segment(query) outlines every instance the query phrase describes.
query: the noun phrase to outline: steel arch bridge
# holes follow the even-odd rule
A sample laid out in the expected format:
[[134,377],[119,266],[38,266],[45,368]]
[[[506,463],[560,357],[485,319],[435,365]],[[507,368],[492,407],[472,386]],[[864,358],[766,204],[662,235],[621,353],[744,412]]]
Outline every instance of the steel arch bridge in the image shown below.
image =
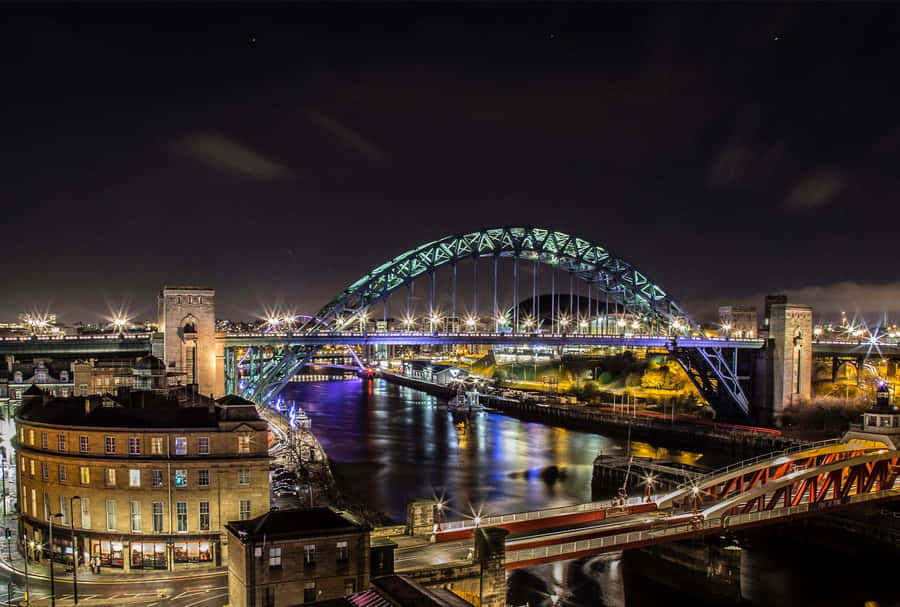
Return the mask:
[[[302,343],[304,337],[317,338],[347,334],[345,330],[367,315],[372,306],[386,300],[401,288],[412,292],[414,280],[429,278],[429,313],[435,308],[435,273],[446,266],[452,273],[452,315],[456,317],[457,263],[469,260],[475,261],[474,301],[477,308],[478,294],[477,259],[493,258],[493,315],[498,316],[498,261],[507,258],[513,265],[513,301],[520,304],[520,263],[533,264],[532,297],[537,294],[536,276],[540,266],[551,266],[554,278],[559,271],[568,274],[570,283],[575,279],[587,284],[589,310],[592,291],[605,299],[607,315],[612,302],[616,314],[629,317],[651,334],[668,338],[671,351],[703,395],[719,413],[733,417],[748,415],[749,405],[736,372],[736,357],[726,345],[679,345],[678,337],[702,334],[699,325],[659,286],[633,265],[600,245],[575,235],[538,227],[499,227],[448,236],[416,247],[378,266],[347,287],[304,323],[251,380],[243,391],[244,396],[262,404],[277,395],[292,377],[323,346]],[[519,317],[519,305],[514,305],[511,332],[523,332]],[[540,343],[539,333],[535,332],[535,342]]]

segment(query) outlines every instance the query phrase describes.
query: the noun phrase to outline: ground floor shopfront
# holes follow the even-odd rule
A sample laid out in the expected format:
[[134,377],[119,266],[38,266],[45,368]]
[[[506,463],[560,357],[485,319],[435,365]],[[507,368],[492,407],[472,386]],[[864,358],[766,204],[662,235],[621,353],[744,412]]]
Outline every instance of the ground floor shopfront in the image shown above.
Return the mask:
[[[199,566],[220,567],[223,563],[222,547],[219,534],[182,536],[94,533],[75,529],[75,539],[77,550],[73,550],[73,538],[71,527],[53,525],[53,557],[55,561],[71,563],[75,552],[79,555],[79,566],[88,566],[93,558],[103,568],[124,571],[153,570],[178,570]],[[49,524],[20,519],[20,548],[31,560],[42,561],[50,558]]]

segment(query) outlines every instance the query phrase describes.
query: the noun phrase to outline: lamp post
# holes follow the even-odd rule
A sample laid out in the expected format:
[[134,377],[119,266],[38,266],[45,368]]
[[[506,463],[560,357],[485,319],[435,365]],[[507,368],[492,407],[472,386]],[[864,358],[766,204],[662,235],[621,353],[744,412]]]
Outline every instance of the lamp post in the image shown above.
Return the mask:
[[73,557],[73,599],[74,605],[78,605],[77,582],[77,571],[79,556],[79,552],[76,539],[74,522],[75,518],[74,503],[75,500],[82,500],[78,495],[70,497],[70,517],[72,537]]
[[26,604],[28,603],[29,581],[28,573],[29,551],[33,554],[35,545],[35,541],[31,540],[25,543],[24,575],[25,579],[24,584],[24,600]]
[[5,446],[0,446],[0,481],[2,484],[3,517],[4,521],[7,515],[6,496],[6,451]]
[[442,532],[441,525],[441,518],[443,506],[443,503],[439,501],[436,505],[437,509],[437,523],[436,532]]
[[63,515],[60,513],[51,514],[49,521],[49,547],[50,559],[49,564],[51,592],[51,607],[55,607],[55,580],[54,576],[53,531],[53,519],[57,517],[61,519]]

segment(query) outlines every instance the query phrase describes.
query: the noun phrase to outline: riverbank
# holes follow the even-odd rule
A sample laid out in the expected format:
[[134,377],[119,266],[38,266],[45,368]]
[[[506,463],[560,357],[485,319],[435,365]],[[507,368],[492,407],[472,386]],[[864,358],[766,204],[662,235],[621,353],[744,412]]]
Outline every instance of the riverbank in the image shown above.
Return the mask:
[[[673,447],[695,450],[712,450],[738,458],[743,458],[785,449],[801,442],[775,433],[742,429],[724,429],[719,426],[692,422],[681,419],[672,419],[625,414],[595,406],[564,404],[529,403],[493,395],[481,395],[480,399],[483,404],[511,417],[526,421],[537,422],[569,429],[664,443]],[[449,398],[455,393],[449,387],[422,380],[380,371],[378,376],[391,382],[417,389],[438,397]]]

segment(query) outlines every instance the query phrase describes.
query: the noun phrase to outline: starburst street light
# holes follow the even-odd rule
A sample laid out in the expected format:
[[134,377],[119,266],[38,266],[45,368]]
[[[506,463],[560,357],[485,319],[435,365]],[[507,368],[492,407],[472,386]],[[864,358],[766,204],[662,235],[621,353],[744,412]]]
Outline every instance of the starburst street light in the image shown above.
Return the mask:
[[477,323],[477,318],[471,315],[466,318],[465,322],[466,326],[470,328],[471,329],[475,327]]

